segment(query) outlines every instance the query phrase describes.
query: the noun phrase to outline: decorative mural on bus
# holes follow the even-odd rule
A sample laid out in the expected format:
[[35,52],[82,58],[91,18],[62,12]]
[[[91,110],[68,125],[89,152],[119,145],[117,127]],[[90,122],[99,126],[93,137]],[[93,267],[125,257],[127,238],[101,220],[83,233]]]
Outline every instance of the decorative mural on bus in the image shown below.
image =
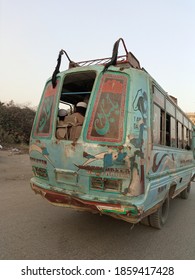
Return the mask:
[[134,119],[133,129],[134,133],[129,135],[128,135],[131,151],[129,158],[130,164],[131,178],[129,186],[125,191],[128,196],[128,194],[136,196],[144,193],[144,172],[145,174],[144,165],[145,158],[143,146],[146,145],[147,133],[147,115],[148,101],[146,92],[142,89],[139,89],[137,92],[133,101]]
[[125,104],[127,89],[127,76],[123,75],[104,74],[102,78],[95,102],[90,119],[89,127],[87,134],[87,139],[94,141],[101,142],[108,142],[119,143],[123,140],[124,126],[124,118]]
[[155,172],[161,172],[167,169],[171,170],[172,169],[176,168],[176,164],[174,154],[163,154],[158,152],[154,155],[153,162],[152,170],[155,174]]
[[47,137],[51,135],[52,127],[52,123],[55,105],[56,100],[55,96],[58,90],[59,83],[59,79],[57,82],[57,85],[54,89],[52,86],[51,82],[48,82],[48,84],[46,86],[41,107],[39,111],[39,114],[37,119],[36,128],[34,134],[36,136],[38,136]]
[[95,173],[96,175],[107,176],[113,176],[122,178],[126,177],[125,178],[129,177],[130,172],[130,168],[129,167],[126,163],[127,153],[122,151],[117,151],[113,149],[112,150],[94,155],[87,153],[88,152],[83,152],[83,157],[87,159],[82,165],[76,165],[79,169],[83,169],[88,171],[90,173]]
[[185,150],[181,152],[180,153],[176,152],[168,154],[163,152],[156,152],[154,155],[152,165],[152,172],[155,173],[160,173],[167,170],[170,172],[171,171],[175,171],[177,168],[184,167],[193,163],[193,159],[191,153],[187,154]]
[[133,104],[133,108],[134,112],[137,117],[134,124],[137,128],[138,134],[128,134],[129,144],[128,148],[122,146],[109,148],[109,150],[95,155],[87,152],[83,152],[83,157],[87,159],[82,165],[75,165],[80,169],[86,170],[90,173],[94,173],[98,176],[112,176],[119,177],[125,179],[129,178],[129,187],[123,190],[124,195],[129,195],[136,196],[144,193],[144,155],[143,146],[146,142],[147,134],[146,126],[147,116],[147,96],[146,92],[141,89],[139,89],[136,94]]
[[[51,159],[50,159],[48,150],[45,144],[41,144],[40,146],[36,144],[31,144],[29,148],[29,154],[31,155],[32,152],[38,152],[36,153],[42,156],[40,157],[45,159],[45,162],[43,159],[44,164],[47,165],[47,161],[48,162],[52,164],[53,167],[54,165],[54,164]],[[32,157],[31,160],[32,161],[36,161],[40,163],[43,160],[37,159],[36,159]]]

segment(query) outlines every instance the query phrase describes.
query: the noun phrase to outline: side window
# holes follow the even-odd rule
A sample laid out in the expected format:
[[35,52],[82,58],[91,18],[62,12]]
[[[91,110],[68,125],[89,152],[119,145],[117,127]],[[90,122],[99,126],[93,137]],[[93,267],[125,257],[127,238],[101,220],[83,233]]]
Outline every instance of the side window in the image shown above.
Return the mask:
[[153,130],[153,139],[155,144],[165,145],[166,141],[165,132],[166,127],[165,110],[165,97],[163,93],[154,85],[153,86],[153,93],[154,107],[154,111]]
[[160,143],[161,145],[165,145],[165,111],[161,109],[161,113],[160,126]]
[[190,129],[189,134],[189,145],[192,150],[192,131]]
[[166,114],[166,146],[171,146],[171,118],[169,114]]
[[[164,110],[163,110],[155,104],[154,105],[154,111],[153,128],[153,140],[155,144],[158,144],[165,145],[165,123],[166,125],[165,118],[165,114]],[[169,133],[168,137],[170,138],[170,130]]]
[[162,91],[155,86],[157,85],[153,85],[153,100],[154,104],[153,117],[153,140],[154,144],[158,144],[176,148],[190,150],[192,143],[192,125],[189,119],[173,101],[166,95],[161,92]]
[[155,144],[159,144],[161,143],[160,138],[160,127],[159,125],[161,117],[161,110],[158,106],[154,104],[154,112],[153,127],[153,140]]
[[181,149],[183,148],[183,129],[181,128],[183,128],[181,123],[179,122],[177,122],[177,147]]
[[176,147],[176,122],[175,118],[171,117],[171,145],[172,147]]
[[188,129],[184,126],[183,134],[184,138],[184,147],[186,150],[186,148],[188,144]]

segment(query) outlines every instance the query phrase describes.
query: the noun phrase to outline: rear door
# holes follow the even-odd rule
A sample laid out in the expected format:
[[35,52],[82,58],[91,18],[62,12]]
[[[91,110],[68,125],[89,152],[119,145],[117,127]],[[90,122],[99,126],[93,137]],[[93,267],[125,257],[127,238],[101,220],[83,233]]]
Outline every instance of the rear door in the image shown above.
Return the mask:
[[125,113],[127,105],[128,85],[128,77],[126,74],[114,72],[106,72],[101,78],[96,94],[94,96],[94,100],[92,100],[92,105],[88,113],[88,117],[87,124],[85,132],[85,138],[87,142],[93,142],[111,145],[120,145],[124,143],[125,139],[125,132],[126,120]]

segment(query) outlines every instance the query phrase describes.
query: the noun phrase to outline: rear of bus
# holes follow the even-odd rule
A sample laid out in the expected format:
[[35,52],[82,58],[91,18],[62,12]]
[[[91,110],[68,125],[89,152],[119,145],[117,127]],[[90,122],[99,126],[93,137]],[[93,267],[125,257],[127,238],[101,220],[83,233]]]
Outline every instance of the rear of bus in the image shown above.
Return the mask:
[[[143,116],[138,109],[140,115],[131,115],[133,99],[130,93],[132,84],[128,70],[121,71],[116,67],[110,67],[111,70],[103,71],[104,66],[93,66],[89,67],[77,67],[58,74],[55,88],[52,84],[52,80],[47,81],[33,126],[30,145],[30,158],[34,175],[31,181],[31,187],[35,192],[40,194],[53,204],[96,213],[101,213],[132,222],[138,222],[142,209],[142,201],[144,190],[144,165],[139,165],[136,158],[141,159],[143,140],[140,136],[140,130],[143,138],[143,130],[137,127],[138,138],[132,137],[129,131],[136,130],[135,123],[143,123],[147,119],[142,120]],[[58,139],[56,133],[59,109],[65,109],[68,114],[73,114],[77,102],[86,102],[88,105],[80,136],[76,142],[70,139]],[[143,91],[138,89],[134,97],[140,100],[145,98]],[[132,152],[131,146],[136,147]],[[135,120],[130,122],[129,117]],[[129,187],[134,185],[130,191]]]

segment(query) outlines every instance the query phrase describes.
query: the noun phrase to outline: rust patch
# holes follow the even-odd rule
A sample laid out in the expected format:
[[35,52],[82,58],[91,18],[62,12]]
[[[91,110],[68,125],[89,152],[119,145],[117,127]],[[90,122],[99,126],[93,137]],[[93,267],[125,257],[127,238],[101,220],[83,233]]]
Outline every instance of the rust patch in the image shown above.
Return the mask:
[[122,204],[104,203],[96,201],[86,201],[82,199],[76,197],[72,197],[72,196],[67,194],[59,193],[49,190],[43,189],[34,184],[30,185],[35,192],[36,193],[41,195],[45,198],[51,203],[54,205],[62,206],[67,208],[71,208],[82,211],[90,211],[88,212],[103,214],[111,216],[118,219],[126,221],[131,223],[135,223],[139,222],[140,218],[140,212],[138,208],[138,214],[136,215],[131,215],[130,210],[124,215],[125,214],[118,214],[111,211],[112,212],[104,212],[104,210],[113,208],[112,209],[113,211],[122,210],[124,207],[120,205]]

